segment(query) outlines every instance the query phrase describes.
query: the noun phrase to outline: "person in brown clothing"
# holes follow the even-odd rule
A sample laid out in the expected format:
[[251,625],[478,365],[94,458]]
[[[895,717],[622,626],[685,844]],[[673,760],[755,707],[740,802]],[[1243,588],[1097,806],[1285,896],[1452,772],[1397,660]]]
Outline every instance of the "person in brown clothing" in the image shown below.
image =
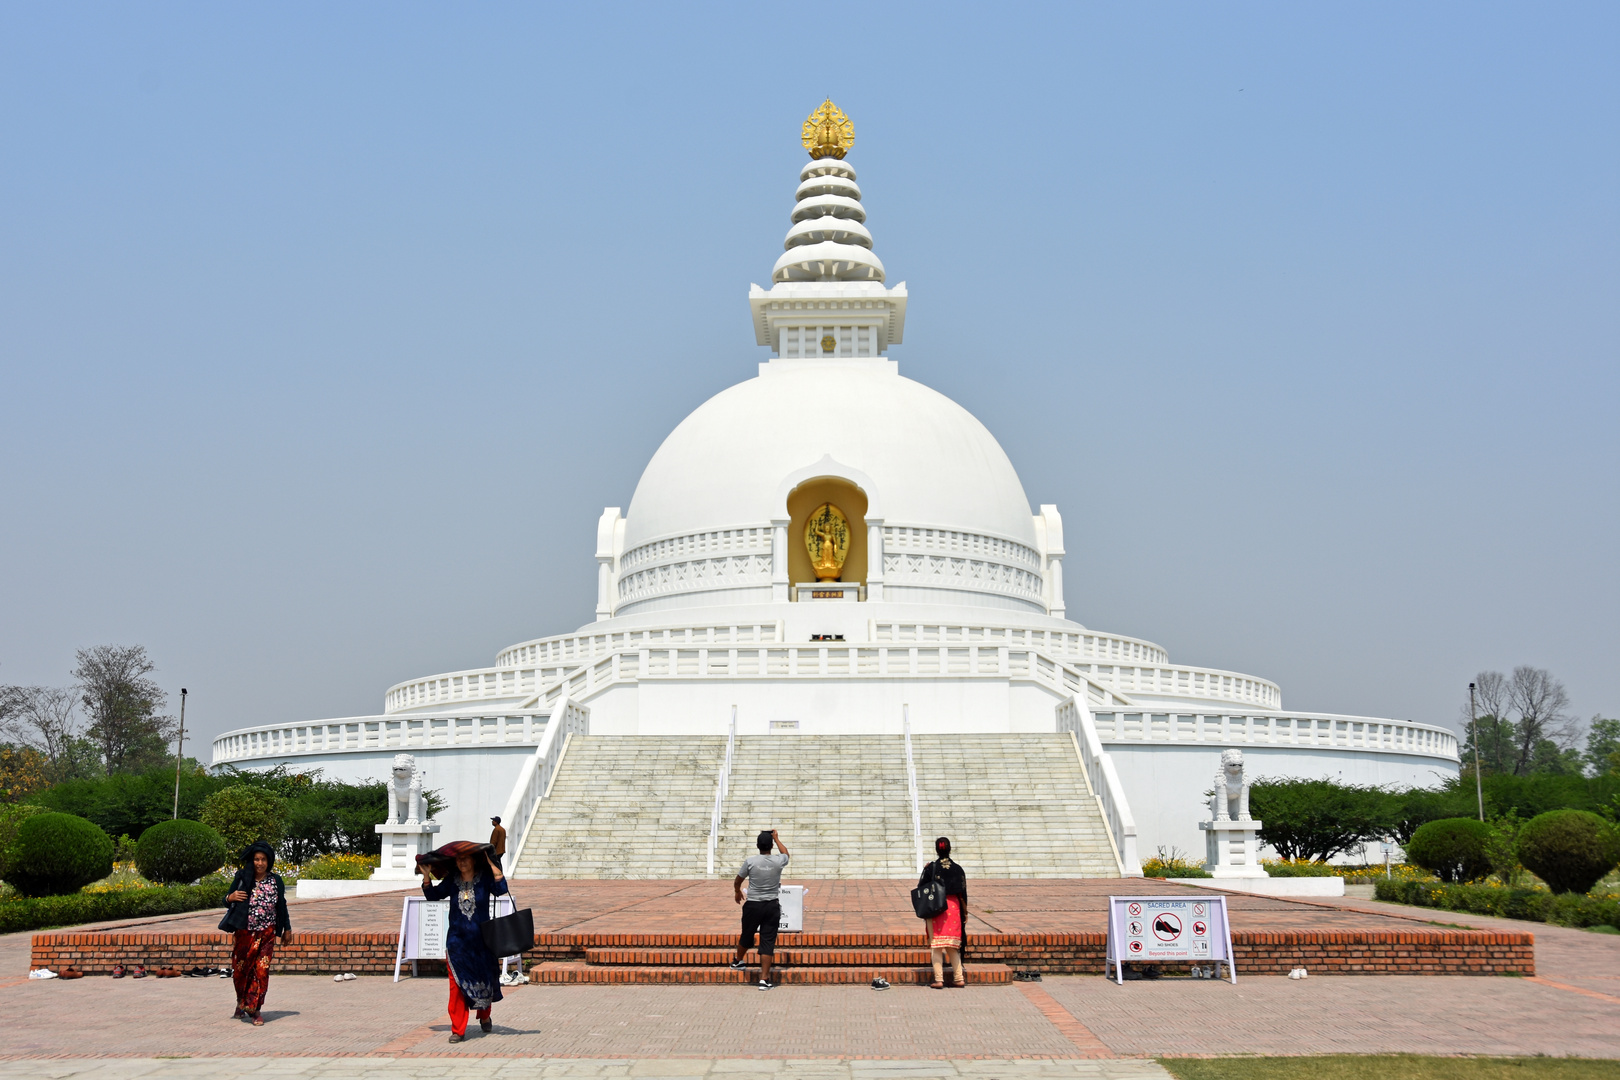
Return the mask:
[[493,826],[489,842],[493,849],[492,853],[496,866],[500,865],[506,851],[506,841],[507,831],[502,825],[500,816],[493,816],[491,820]]

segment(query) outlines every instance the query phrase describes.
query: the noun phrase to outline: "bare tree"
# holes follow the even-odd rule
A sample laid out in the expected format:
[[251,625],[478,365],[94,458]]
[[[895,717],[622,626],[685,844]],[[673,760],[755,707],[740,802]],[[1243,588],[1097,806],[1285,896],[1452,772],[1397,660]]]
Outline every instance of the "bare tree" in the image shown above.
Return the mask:
[[1515,757],[1517,739],[1514,733],[1508,679],[1499,671],[1482,671],[1475,676],[1475,710],[1478,720],[1470,727],[1469,703],[1465,698],[1461,706],[1461,720],[1464,726],[1466,741],[1471,750],[1477,731],[1479,755],[1484,770],[1506,770]]
[[1577,721],[1568,711],[1568,695],[1563,685],[1546,670],[1527,666],[1515,667],[1508,689],[1509,703],[1516,714],[1517,742],[1514,772],[1519,773],[1527,772],[1539,746],[1543,741],[1550,740],[1563,750],[1573,746],[1577,733]]
[[156,668],[143,647],[106,645],[78,651],[74,676],[90,723],[86,734],[99,745],[107,775],[164,761],[174,727],[173,718],[159,713],[166,701],[166,694],[148,675]]
[[33,686],[29,687],[6,687],[11,693],[13,708],[11,727],[17,740],[32,747],[48,758],[53,767],[61,765],[72,749],[71,745],[81,734],[75,711],[78,694],[74,688]]

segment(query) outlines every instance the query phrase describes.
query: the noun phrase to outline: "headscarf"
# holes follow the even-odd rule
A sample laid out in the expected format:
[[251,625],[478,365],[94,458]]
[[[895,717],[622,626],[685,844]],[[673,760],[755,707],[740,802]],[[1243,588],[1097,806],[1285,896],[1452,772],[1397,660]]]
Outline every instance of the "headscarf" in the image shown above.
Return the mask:
[[[415,856],[416,864],[425,871],[430,871],[436,878],[441,878],[454,871],[457,858],[463,855],[476,857],[481,854],[493,853],[492,844],[469,841],[453,841],[427,853]],[[489,873],[487,866],[478,866],[475,860],[475,873]]]
[[267,857],[267,867],[266,872],[267,876],[273,869],[276,857],[274,849],[265,841],[259,839],[242,851],[241,861],[243,866],[250,871],[254,869],[253,862],[254,853],[263,851]]

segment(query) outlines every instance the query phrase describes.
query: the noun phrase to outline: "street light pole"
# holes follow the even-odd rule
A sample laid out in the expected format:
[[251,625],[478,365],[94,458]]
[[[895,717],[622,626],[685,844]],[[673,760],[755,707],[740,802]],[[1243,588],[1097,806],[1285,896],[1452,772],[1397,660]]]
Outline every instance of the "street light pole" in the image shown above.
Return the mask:
[[1485,818],[1483,805],[1482,782],[1480,768],[1480,743],[1478,734],[1475,698],[1475,685],[1472,681],[1469,685],[1470,703],[1470,720],[1474,750],[1476,781],[1476,790],[1478,802],[1479,820],[1484,823]]
[[182,763],[182,750],[185,730],[184,726],[187,689],[182,686],[181,691],[180,723],[177,744],[177,754],[173,810],[173,818],[178,819],[178,805],[180,786],[180,778]]

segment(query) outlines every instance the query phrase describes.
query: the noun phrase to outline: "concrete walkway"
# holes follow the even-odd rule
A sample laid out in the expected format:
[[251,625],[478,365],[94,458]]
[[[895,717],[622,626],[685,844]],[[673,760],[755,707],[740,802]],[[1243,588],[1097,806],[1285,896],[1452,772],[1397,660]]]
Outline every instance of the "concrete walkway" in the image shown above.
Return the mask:
[[[456,1063],[455,1076],[469,1080],[587,1080],[626,1077],[642,1080],[709,1078],[744,1080],[755,1076],[772,1080],[1169,1080],[1170,1074],[1151,1060],[1067,1061],[1018,1060],[916,1061],[871,1061],[695,1059],[580,1059],[548,1060],[483,1058]],[[444,1080],[447,1072],[443,1061],[379,1058],[212,1058],[180,1060],[141,1059],[18,1061],[0,1063],[0,1075],[21,1080],[211,1080],[244,1076],[256,1080]]]

